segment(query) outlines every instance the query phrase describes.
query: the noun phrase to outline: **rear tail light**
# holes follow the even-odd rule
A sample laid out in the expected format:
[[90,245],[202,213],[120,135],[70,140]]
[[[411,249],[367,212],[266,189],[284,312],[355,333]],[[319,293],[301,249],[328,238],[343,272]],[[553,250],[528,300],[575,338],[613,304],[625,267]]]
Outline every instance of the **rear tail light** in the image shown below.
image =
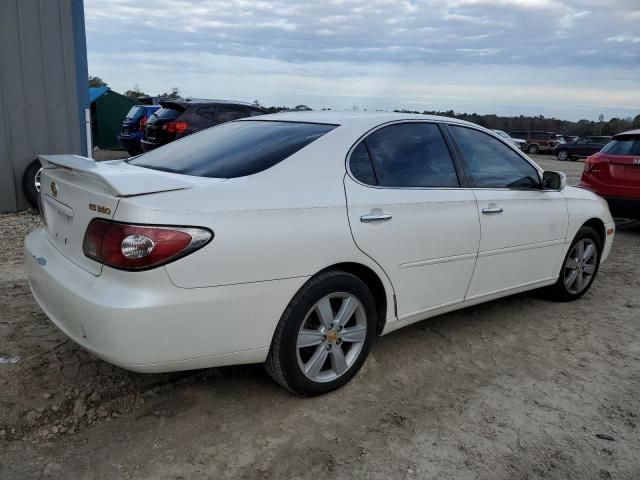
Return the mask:
[[171,121],[173,122],[169,122],[161,127],[165,130],[170,133],[180,133],[184,132],[187,128],[188,126],[187,122],[177,121]]
[[124,270],[145,270],[163,265],[194,252],[208,243],[213,237],[213,233],[209,229],[190,227],[133,225],[94,218],[89,225],[85,234],[83,245],[84,254],[88,257],[107,266]]
[[139,123],[139,131],[143,131],[146,127],[147,123],[147,116],[142,116]]
[[595,155],[587,158],[585,161],[583,172],[587,174],[596,174],[601,172],[603,166],[609,164],[609,160],[605,157],[597,156],[599,155]]

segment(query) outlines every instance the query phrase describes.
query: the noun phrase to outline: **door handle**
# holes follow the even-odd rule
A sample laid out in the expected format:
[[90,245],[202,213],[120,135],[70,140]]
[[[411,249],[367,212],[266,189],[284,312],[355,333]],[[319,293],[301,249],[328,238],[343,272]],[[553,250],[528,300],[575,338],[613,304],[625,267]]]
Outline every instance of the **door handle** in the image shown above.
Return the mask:
[[482,213],[486,215],[498,214],[503,212],[503,208],[499,207],[497,207],[494,203],[487,208],[482,209]]
[[366,215],[361,215],[360,220],[363,223],[384,222],[389,220],[393,217],[392,216],[391,214],[364,214]]

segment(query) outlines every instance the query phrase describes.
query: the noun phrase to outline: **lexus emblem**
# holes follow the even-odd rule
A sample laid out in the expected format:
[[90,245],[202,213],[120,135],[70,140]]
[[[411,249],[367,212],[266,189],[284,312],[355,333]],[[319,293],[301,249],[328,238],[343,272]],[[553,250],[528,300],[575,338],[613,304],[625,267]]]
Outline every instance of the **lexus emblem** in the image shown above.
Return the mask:
[[56,197],[57,197],[58,191],[56,183],[52,181],[50,185],[50,189],[53,196]]

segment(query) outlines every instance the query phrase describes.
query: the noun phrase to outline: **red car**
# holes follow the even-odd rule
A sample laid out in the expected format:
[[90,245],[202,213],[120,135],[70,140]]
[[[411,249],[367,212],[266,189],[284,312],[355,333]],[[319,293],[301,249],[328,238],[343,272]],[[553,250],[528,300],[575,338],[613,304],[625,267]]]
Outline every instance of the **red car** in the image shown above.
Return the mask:
[[587,158],[585,162],[584,168],[579,186],[586,188],[598,194],[606,199],[613,216],[640,219],[640,130],[634,130],[615,135],[612,140],[599,152]]

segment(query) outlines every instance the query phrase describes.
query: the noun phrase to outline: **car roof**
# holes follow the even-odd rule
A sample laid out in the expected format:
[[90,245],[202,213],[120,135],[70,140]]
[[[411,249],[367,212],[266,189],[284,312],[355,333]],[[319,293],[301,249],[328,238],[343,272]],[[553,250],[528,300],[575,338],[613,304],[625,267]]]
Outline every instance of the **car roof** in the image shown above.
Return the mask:
[[341,111],[288,111],[277,113],[245,118],[237,121],[248,121],[252,120],[269,121],[284,121],[327,124],[336,125],[353,125],[357,124],[374,126],[395,121],[410,121],[412,120],[423,121],[445,122],[478,127],[478,125],[465,121],[449,117],[430,115],[390,112],[363,112]]
[[186,110],[189,106],[194,105],[236,105],[240,106],[251,107],[262,110],[261,108],[247,102],[229,100],[213,99],[190,99],[186,100],[182,99],[163,99],[159,101],[160,105],[164,106],[165,104],[170,105],[172,104],[180,106]]
[[614,140],[615,139],[622,136],[640,136],[640,129],[635,129],[637,130],[632,130],[624,132],[619,133],[613,136]]

